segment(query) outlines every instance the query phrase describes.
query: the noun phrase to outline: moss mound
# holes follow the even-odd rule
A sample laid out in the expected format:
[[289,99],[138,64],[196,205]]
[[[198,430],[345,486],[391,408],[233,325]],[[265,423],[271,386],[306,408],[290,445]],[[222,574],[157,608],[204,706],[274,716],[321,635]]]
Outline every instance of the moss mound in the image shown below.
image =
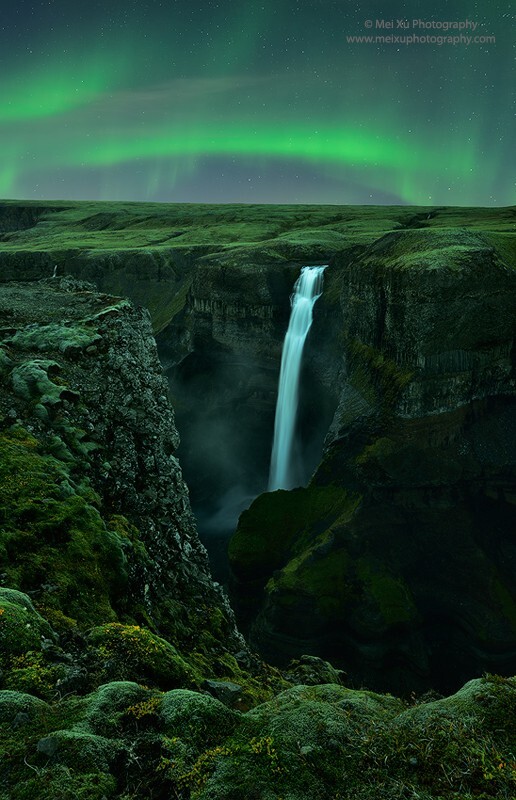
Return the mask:
[[13,656],[18,656],[24,654],[28,651],[36,651],[40,649],[42,635],[51,636],[52,632],[48,624],[36,611],[30,607],[28,599],[27,606],[17,603],[12,603],[0,597],[0,664],[6,666]]
[[192,667],[183,659],[173,645],[145,629],[135,625],[123,625],[119,623],[110,623],[95,628],[88,634],[88,643],[97,649],[99,655],[111,680],[125,680],[131,677],[136,677],[146,683],[150,682],[163,688],[171,688],[187,685],[194,685],[199,678]]
[[36,797],[40,800],[109,800],[116,797],[116,781],[113,776],[96,771],[89,773],[83,773],[64,765],[58,765],[50,768],[46,767],[40,769],[37,777],[29,777],[22,783],[14,787],[10,800],[32,800]]
[[163,697],[160,708],[160,714],[166,735],[179,737],[198,747],[203,744],[209,744],[218,741],[231,733],[237,725],[241,716],[210,695],[203,695],[196,692],[185,690],[176,690],[166,693]]
[[16,691],[4,690],[0,692],[0,723],[6,723],[12,725],[19,714],[23,714],[25,721],[29,722],[39,715],[43,714],[48,708],[47,704],[42,700],[30,694],[23,693]]

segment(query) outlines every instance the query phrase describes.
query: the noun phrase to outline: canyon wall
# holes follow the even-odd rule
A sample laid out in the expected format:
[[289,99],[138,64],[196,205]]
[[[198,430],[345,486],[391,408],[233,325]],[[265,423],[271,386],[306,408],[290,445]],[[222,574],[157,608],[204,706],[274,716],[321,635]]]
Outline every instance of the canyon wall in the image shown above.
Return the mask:
[[514,521],[514,281],[516,258],[513,209],[151,206],[76,204],[44,206],[6,204],[2,211],[4,244],[0,251],[0,275],[5,279],[48,277],[49,271],[94,279],[105,291],[122,292],[149,306],[183,441],[179,451],[195,509],[208,544],[221,535],[219,561],[225,561],[225,543],[240,509],[266,487],[281,348],[290,310],[289,296],[301,265],[328,263],[323,294],[316,306],[302,375],[298,454],[308,486],[291,492],[261,495],[243,516],[230,546],[232,601],[253,645],[278,664],[306,651],[332,659],[356,681],[391,690],[449,689],[482,670],[513,672],[516,646],[515,557],[511,532]]
[[[338,406],[325,443],[324,455],[307,489],[263,495],[242,516],[230,548],[235,603],[253,644],[278,664],[300,651],[325,655],[366,685],[405,691],[433,686],[448,689],[472,671],[514,671],[516,636],[514,510],[516,422],[514,358],[514,318],[516,271],[479,233],[448,229],[399,231],[384,236],[352,260],[346,254],[330,260],[331,292],[321,299],[320,313],[333,301],[332,316],[339,314],[340,353],[335,347],[333,381],[339,385]],[[320,375],[332,375],[321,367]]]

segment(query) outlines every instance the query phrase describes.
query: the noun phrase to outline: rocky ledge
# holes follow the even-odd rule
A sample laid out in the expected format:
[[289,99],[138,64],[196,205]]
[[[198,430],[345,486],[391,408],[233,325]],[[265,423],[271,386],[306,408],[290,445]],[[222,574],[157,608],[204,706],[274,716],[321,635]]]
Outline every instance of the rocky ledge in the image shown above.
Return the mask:
[[[147,312],[122,299],[96,293],[92,286],[69,278],[29,284],[5,284],[0,293],[0,366],[3,386],[0,395],[1,452],[0,471],[0,573],[2,586],[28,594],[38,620],[31,627],[31,640],[44,633],[51,654],[59,643],[56,658],[60,665],[47,670],[43,693],[80,684],[85,688],[111,677],[126,677],[124,659],[134,645],[142,677],[158,683],[152,651],[161,652],[171,671],[170,680],[174,681],[174,663],[192,679],[213,669],[202,659],[220,657],[219,674],[239,670],[232,654],[246,650],[224,593],[211,579],[206,551],[198,539],[186,489],[175,453],[179,440]],[[44,655],[40,651],[27,661],[24,642],[11,641],[8,625],[3,642],[2,657],[11,666],[2,679],[12,689],[42,680],[36,669]],[[114,659],[88,662],[93,651],[109,653]],[[1,617],[5,627],[12,612],[15,625],[20,613],[15,605]],[[200,661],[189,666],[175,650],[196,655]]]

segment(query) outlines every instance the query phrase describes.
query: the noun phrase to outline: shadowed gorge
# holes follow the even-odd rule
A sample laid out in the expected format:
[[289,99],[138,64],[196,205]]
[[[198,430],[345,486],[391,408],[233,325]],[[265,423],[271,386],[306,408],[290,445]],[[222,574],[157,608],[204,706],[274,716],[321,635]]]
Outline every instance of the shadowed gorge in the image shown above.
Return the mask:
[[[228,206],[6,201],[0,205],[0,771],[0,799],[193,800],[300,798],[464,800],[513,797],[515,784],[516,646],[516,436],[514,318],[516,291],[516,209],[316,206]],[[295,441],[301,478],[295,489],[267,492],[282,348],[291,313],[290,296],[303,266],[327,266],[302,356]]]

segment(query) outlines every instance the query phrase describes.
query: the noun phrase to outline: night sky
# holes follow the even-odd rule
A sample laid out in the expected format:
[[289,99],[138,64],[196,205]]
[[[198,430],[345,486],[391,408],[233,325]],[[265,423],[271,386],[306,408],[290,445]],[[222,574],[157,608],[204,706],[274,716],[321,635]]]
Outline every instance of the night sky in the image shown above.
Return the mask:
[[[132,200],[183,202],[349,203],[448,205],[507,205],[516,203],[515,55],[516,5],[506,1],[366,2],[360,5],[339,0],[220,0],[116,1],[53,0],[37,3],[3,0],[0,21],[0,192],[2,198]],[[351,43],[347,36],[471,37],[470,43]],[[436,23],[467,22],[466,30],[437,28]],[[474,43],[474,36],[495,36],[496,42]],[[381,28],[382,21],[393,21],[393,29]],[[413,26],[416,19],[434,27]]]

